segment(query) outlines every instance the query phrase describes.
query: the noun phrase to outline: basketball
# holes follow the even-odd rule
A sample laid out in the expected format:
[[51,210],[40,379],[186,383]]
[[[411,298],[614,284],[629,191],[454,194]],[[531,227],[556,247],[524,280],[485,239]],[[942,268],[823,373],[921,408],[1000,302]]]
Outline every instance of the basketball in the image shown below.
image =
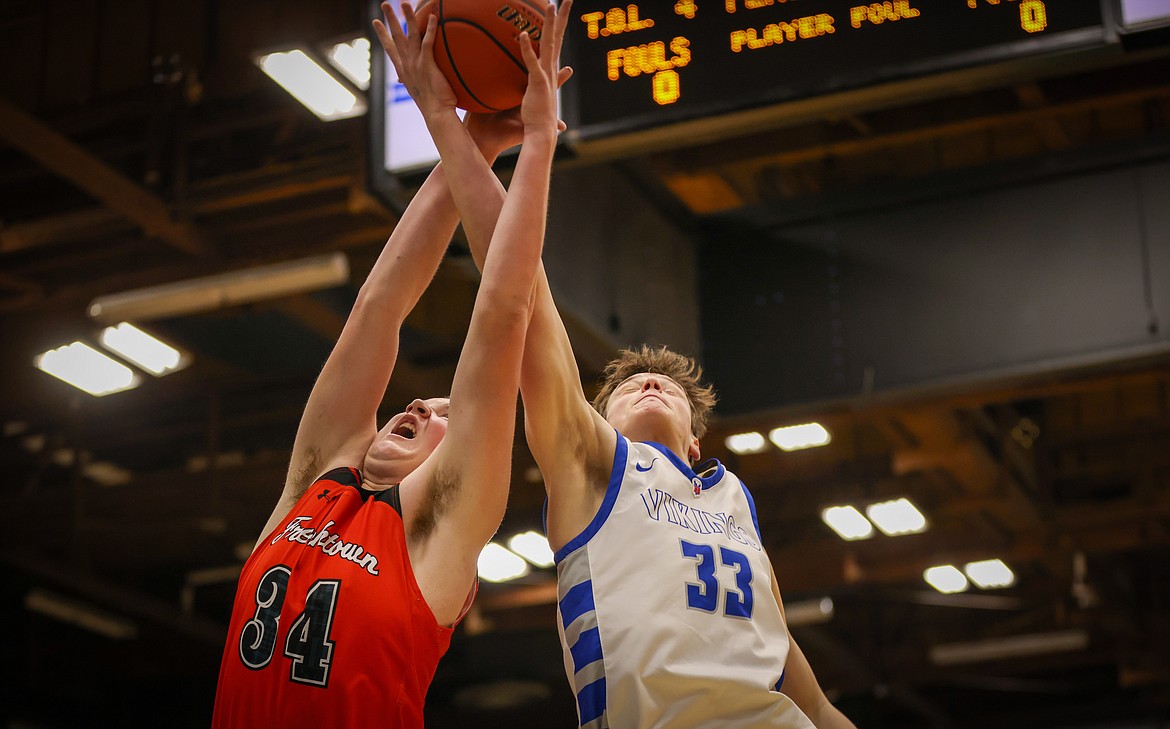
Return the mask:
[[436,63],[455,93],[457,106],[468,111],[487,113],[506,110],[520,105],[527,83],[527,73],[517,40],[521,32],[528,31],[536,50],[543,26],[544,5],[530,0],[424,0],[416,11],[420,32],[424,32],[430,16],[435,14],[437,21],[434,54]]

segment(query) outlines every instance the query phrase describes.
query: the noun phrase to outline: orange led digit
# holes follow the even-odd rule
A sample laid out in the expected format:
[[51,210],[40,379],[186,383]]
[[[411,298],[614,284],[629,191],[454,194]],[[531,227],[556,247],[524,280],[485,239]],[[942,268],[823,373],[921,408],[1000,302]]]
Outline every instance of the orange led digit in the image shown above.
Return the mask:
[[655,102],[660,105],[672,104],[681,97],[679,74],[672,69],[657,72],[654,76],[652,82],[652,94]]
[[1035,33],[1043,31],[1047,28],[1047,11],[1045,3],[1040,0],[1026,0],[1020,4],[1020,18],[1021,26],[1027,33]]

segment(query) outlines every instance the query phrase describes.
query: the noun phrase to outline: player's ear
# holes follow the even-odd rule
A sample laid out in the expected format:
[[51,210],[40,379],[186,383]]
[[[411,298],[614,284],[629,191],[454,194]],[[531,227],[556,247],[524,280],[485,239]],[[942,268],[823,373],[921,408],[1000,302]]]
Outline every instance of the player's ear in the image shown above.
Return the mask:
[[701,454],[699,439],[692,435],[687,454],[690,459],[691,463],[696,463],[699,461]]

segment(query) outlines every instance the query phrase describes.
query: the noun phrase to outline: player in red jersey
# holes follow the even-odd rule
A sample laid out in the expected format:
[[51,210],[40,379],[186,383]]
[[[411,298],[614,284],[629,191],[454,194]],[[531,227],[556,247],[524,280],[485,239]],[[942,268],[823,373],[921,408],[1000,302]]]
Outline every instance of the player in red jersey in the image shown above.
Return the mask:
[[[554,90],[568,75],[557,66],[568,9],[567,1],[558,15],[549,5],[538,53],[525,34],[519,42],[530,80],[519,113],[493,118],[472,116],[464,126],[453,111],[454,96],[432,62],[433,23],[420,39],[409,5],[403,7],[411,32],[404,36],[386,5],[388,24],[374,23],[378,34],[420,107],[444,161],[420,188],[369,274],[339,338],[312,391],[300,423],[283,492],[241,574],[221,668],[213,722],[214,727],[422,727],[424,696],[453,629],[474,596],[477,557],[500,523],[506,506],[520,366],[544,232],[550,170],[558,127]],[[374,418],[396,362],[399,328],[435,273],[459,214],[472,238],[486,230],[493,240],[449,398],[417,399],[379,430]],[[508,202],[486,222],[475,205],[477,185],[497,183],[487,166],[464,172],[460,161],[480,153],[488,159],[522,141]]]

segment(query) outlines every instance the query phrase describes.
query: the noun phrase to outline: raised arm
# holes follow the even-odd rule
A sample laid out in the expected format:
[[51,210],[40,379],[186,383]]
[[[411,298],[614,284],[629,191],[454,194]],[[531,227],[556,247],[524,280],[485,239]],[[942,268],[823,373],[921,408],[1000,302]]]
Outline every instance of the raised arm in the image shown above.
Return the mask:
[[[376,412],[391,377],[398,352],[399,329],[432,278],[458,223],[458,213],[448,185],[448,172],[441,162],[430,174],[408,206],[364,282],[338,340],[312,390],[299,425],[282,494],[262,533],[267,533],[281,521],[317,475],[337,466],[359,464],[377,431]],[[510,144],[499,135],[480,134],[476,142],[477,154],[491,162]]]
[[[538,268],[532,294],[532,306],[521,376],[528,444],[544,475],[551,505],[548,524],[551,541],[555,549],[581,531],[595,513],[602,493],[598,487],[607,481],[616,440],[613,429],[594,411],[584,394],[572,347],[552,296],[543,265]],[[449,149],[443,158],[451,178],[476,182],[453,189],[476,264],[483,271],[489,248],[506,196],[503,186],[464,145]],[[509,129],[520,124],[512,112],[491,115],[467,114],[466,126],[472,138],[493,149],[506,149]],[[571,77],[571,68],[560,68],[557,75],[558,88]],[[563,5],[559,16],[566,22],[570,8]],[[422,77],[426,71],[419,67],[413,74]],[[515,177],[510,194],[518,193]],[[401,60],[410,66],[410,57]],[[425,55],[417,63],[426,63]]]
[[[512,191],[498,213],[469,329],[452,387],[449,429],[445,438],[428,462],[402,483],[403,512],[407,516],[412,562],[424,594],[441,622],[456,612],[474,575],[477,554],[498,527],[506,505],[522,353],[531,310],[532,289],[543,243],[550,171],[558,127],[555,105],[559,49],[570,3],[566,2],[559,15],[548,5],[538,56],[526,33],[518,41],[530,77],[521,110],[522,146],[512,182]],[[435,32],[433,19],[420,41],[404,34],[386,5],[388,50],[418,102],[447,170],[453,196],[463,218],[480,218],[483,201],[496,193],[498,182],[466,129],[455,114],[449,87],[437,80],[431,49]],[[416,24],[411,6],[404,3],[403,13],[408,29]]]

